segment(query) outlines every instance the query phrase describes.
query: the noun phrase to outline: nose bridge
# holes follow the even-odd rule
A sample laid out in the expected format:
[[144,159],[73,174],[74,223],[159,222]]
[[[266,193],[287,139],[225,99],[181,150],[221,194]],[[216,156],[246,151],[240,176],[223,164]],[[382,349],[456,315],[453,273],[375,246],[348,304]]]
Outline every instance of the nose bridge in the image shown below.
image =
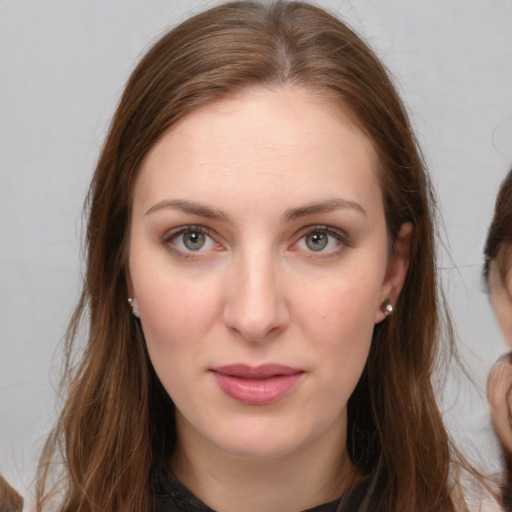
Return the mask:
[[288,314],[283,295],[284,291],[280,285],[278,259],[269,248],[260,247],[241,252],[234,263],[229,276],[228,293],[224,313],[225,324],[244,338],[251,341],[262,341],[281,330],[288,323]]

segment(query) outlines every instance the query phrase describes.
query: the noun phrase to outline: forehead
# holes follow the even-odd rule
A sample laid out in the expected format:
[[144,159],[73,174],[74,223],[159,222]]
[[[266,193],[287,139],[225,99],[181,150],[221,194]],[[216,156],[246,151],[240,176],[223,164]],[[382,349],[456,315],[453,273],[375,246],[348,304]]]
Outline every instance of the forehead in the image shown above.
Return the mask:
[[331,193],[333,187],[354,199],[370,201],[381,195],[377,172],[378,164],[376,154],[370,141],[338,104],[323,93],[290,86],[275,89],[253,88],[203,106],[190,113],[173,126],[149,152],[144,159],[136,185],[135,198],[147,202],[166,194],[199,195],[209,200],[213,196],[223,195],[228,200],[243,196],[250,200],[259,192],[266,194],[268,201],[277,196],[282,199],[284,189],[300,203]]
[[200,142],[202,147],[209,147],[211,142],[236,145],[240,146],[250,137],[254,149],[267,144],[274,146],[276,132],[280,135],[280,144],[284,147],[294,146],[298,150],[298,142],[302,145],[306,142],[306,148],[328,145],[331,141],[327,134],[331,131],[341,149],[349,142],[346,136],[350,131],[366,142],[369,150],[376,157],[370,142],[365,136],[354,115],[334,94],[317,89],[291,85],[273,87],[247,87],[235,93],[207,103],[191,111],[167,131],[164,137],[179,139],[188,146]]

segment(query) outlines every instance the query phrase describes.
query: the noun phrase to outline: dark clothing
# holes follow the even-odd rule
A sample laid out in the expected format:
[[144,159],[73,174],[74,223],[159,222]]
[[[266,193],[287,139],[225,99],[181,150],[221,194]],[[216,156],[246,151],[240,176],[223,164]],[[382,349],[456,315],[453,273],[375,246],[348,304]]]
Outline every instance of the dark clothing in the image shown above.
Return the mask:
[[[152,481],[155,503],[155,512],[216,512],[203,503],[175,478],[168,468],[162,467],[153,471]],[[349,495],[345,497],[346,501],[343,510],[350,511],[356,511],[364,498],[369,484],[366,479],[356,487]],[[337,512],[341,499],[311,508],[303,512]]]

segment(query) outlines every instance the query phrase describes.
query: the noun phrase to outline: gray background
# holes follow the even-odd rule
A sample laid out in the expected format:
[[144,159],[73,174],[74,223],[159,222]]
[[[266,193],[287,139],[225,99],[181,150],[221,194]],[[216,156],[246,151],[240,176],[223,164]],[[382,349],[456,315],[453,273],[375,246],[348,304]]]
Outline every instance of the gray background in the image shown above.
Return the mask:
[[[81,223],[81,206],[106,129],[127,76],[147,46],[167,28],[213,2],[165,0],[0,0],[0,472],[24,493],[33,476],[37,452],[55,417],[61,341],[79,286]],[[462,447],[475,458],[475,444],[491,468],[496,468],[496,451],[490,431],[483,389],[489,367],[504,348],[479,277],[482,249],[497,187],[512,162],[512,0],[349,1],[325,0],[318,3],[339,13],[371,43],[391,70],[409,109],[437,188],[445,226],[446,250],[442,250],[442,271],[463,355],[478,386],[470,385],[458,371],[443,385],[446,417]]]

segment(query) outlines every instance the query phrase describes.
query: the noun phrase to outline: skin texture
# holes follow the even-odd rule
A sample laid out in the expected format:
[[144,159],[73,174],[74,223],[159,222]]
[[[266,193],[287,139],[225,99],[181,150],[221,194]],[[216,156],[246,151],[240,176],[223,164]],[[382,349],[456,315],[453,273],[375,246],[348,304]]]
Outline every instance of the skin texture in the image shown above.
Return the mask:
[[487,396],[490,408],[492,422],[496,433],[504,447],[510,452],[512,452],[512,426],[510,416],[510,412],[512,409],[512,366],[509,353],[498,360],[491,370],[488,380],[487,387]]
[[[501,358],[493,367],[488,378],[487,393],[493,426],[501,442],[508,452],[512,452],[512,424],[510,416],[512,409],[512,360],[510,353]],[[507,280],[504,284],[499,276],[499,272],[496,262],[492,261],[490,265],[488,283],[491,303],[505,342],[509,349],[512,349],[512,272],[508,272]]]
[[512,271],[508,272],[506,281],[502,282],[496,262],[494,261],[490,263],[489,274],[489,284],[490,298],[493,309],[504,338],[505,343],[512,350]]
[[[152,363],[162,383],[176,405],[178,448],[170,464],[177,477],[212,508],[223,510],[300,510],[337,498],[355,473],[346,453],[346,404],[365,366],[375,323],[386,319],[381,307],[383,301],[396,302],[407,270],[411,226],[403,225],[395,253],[391,260],[376,158],[370,141],[340,109],[316,93],[288,86],[275,89],[250,89],[200,108],[179,121],[152,149],[144,160],[134,191],[129,256],[129,290],[137,306]],[[254,366],[276,362],[302,371],[297,384],[284,396],[266,405],[247,405],[225,394],[219,386],[212,368],[239,363]],[[328,242],[320,252],[309,248],[316,235]],[[192,251],[184,244],[204,236],[204,246]],[[260,492],[250,504],[246,500],[256,487]],[[177,229],[192,225],[185,234]]]

